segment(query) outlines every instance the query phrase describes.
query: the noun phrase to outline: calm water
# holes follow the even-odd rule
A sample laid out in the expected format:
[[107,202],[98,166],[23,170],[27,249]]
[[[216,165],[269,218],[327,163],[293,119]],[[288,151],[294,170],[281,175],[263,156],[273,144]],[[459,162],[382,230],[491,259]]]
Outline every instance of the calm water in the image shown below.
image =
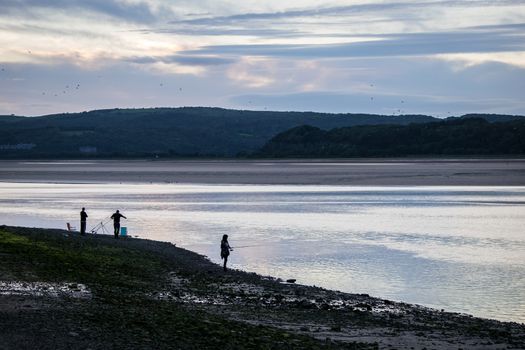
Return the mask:
[[208,256],[212,261],[219,262],[219,242],[223,234],[230,234],[230,245],[240,247],[231,254],[231,266],[283,278],[296,278],[299,283],[316,285],[354,293],[365,293],[375,296],[473,314],[477,316],[525,322],[525,187],[387,187],[289,186],[131,184],[74,184],[0,183],[0,224],[65,228],[67,221],[78,226],[78,212],[84,205],[89,215],[88,229],[107,218],[116,208],[129,218],[123,222],[131,235],[172,242]]

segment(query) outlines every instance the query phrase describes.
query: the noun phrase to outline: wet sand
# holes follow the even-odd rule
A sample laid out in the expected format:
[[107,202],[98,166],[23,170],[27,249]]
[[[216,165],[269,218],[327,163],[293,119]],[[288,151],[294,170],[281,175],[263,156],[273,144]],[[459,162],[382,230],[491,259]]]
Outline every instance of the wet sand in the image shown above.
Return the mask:
[[224,184],[279,184],[316,185],[411,186],[525,186],[525,159],[367,159],[349,160],[324,160],[171,160],[167,161],[151,160],[110,160],[0,161],[0,181],[11,182],[79,182],[83,183],[98,182],[134,182]]

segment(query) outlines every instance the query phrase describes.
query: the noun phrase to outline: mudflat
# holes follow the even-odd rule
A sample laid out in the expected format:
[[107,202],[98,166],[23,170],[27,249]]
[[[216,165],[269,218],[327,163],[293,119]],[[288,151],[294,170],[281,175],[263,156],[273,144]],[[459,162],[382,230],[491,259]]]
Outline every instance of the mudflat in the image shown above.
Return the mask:
[[221,267],[201,256],[168,243],[130,238],[116,240],[109,236],[89,234],[85,236],[65,231],[0,226],[0,349],[69,349],[73,348],[110,349],[391,349],[523,349],[525,345],[525,325],[484,319],[375,298],[365,294],[351,294],[284,282],[279,279],[236,270],[222,271]]
[[0,161],[0,181],[19,182],[131,182],[176,183],[226,184],[287,184],[310,185],[423,186],[496,186],[525,186],[525,159],[516,158],[512,159],[416,159],[354,159],[292,160],[92,160]]

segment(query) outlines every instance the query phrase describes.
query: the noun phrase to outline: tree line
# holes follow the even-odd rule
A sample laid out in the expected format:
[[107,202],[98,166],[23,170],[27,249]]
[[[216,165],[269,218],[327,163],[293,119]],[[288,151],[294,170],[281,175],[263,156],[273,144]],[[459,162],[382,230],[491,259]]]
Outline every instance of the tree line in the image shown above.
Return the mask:
[[[176,108],[122,109],[98,110],[87,112],[50,115],[37,117],[0,116],[0,158],[62,158],[83,157],[90,158],[131,157],[137,158],[160,157],[247,157],[260,155],[285,156],[296,153],[305,156],[315,156],[337,154],[352,156],[379,154],[387,156],[413,152],[392,140],[391,146],[377,145],[373,142],[385,141],[392,137],[395,127],[409,126],[409,138],[417,138],[417,124],[441,121],[436,118],[424,115],[409,115],[391,116],[367,114],[337,114],[306,112],[251,111],[201,107]],[[293,139],[303,133],[305,138],[295,145],[287,141],[278,147],[274,139],[261,153],[260,149],[273,137],[283,132]],[[504,115],[471,115],[464,118],[480,117],[491,122],[521,120],[525,117]],[[440,148],[425,144],[423,139],[434,136],[423,132],[420,143],[428,148],[423,153],[439,153]],[[284,132],[302,125],[308,125],[319,130],[305,128]],[[319,145],[312,144],[329,130],[329,138],[319,139]],[[347,132],[343,128],[363,126]],[[340,138],[347,138],[347,133],[350,141],[339,142]],[[451,149],[444,152],[453,153],[459,151]]]
[[374,157],[462,155],[525,155],[525,120],[515,120],[491,123],[482,118],[470,117],[468,118],[453,118],[438,122],[404,125],[371,125],[337,128],[326,130],[307,125],[296,127],[279,134],[273,138],[258,152],[258,156],[269,157]]

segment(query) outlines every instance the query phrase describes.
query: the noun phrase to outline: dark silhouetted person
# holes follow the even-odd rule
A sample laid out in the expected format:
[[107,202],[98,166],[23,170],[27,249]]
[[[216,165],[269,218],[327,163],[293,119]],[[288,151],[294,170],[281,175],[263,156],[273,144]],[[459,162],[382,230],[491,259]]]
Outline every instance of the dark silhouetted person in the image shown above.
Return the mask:
[[228,235],[224,234],[221,243],[221,259],[225,260],[224,261],[223,268],[225,272],[227,269],[226,265],[227,265],[228,256],[230,255],[230,251],[234,250],[230,247],[230,246],[228,242]]
[[113,215],[112,213],[111,219],[113,219],[114,227],[114,235],[115,239],[117,239],[119,238],[120,228],[120,218],[128,219],[123,215],[121,214],[120,213],[118,209]]
[[85,212],[85,208],[83,207],[80,213],[80,231],[81,235],[85,235],[86,233],[86,226],[88,214]]

